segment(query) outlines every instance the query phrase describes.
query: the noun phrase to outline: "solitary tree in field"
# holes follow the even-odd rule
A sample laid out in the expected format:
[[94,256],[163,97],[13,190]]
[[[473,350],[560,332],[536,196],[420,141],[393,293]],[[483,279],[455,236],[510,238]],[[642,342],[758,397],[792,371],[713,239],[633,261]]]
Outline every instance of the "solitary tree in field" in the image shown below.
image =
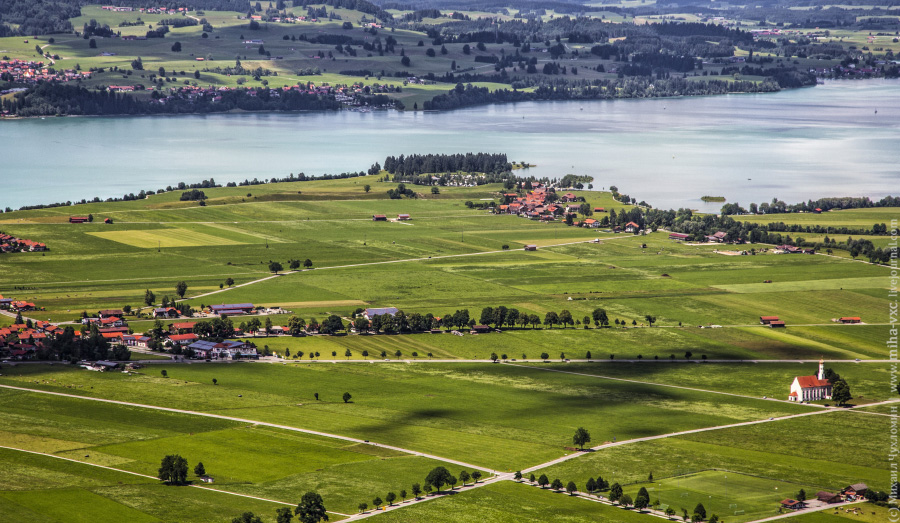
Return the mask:
[[580,449],[583,450],[585,444],[591,442],[591,437],[588,431],[582,427],[579,427],[576,431],[573,437],[573,442],[575,445],[579,445]]
[[656,321],[656,317],[648,314],[644,316],[645,319],[648,323],[651,328]]
[[186,482],[188,471],[188,465],[186,460],[179,455],[168,455],[164,457],[158,470],[158,475],[159,479],[170,484],[180,485]]
[[514,475],[514,477],[515,481],[519,482],[522,478],[522,474],[521,471],[516,471]]
[[365,184],[363,188],[366,193],[370,192],[371,188],[372,187],[368,184]]
[[176,293],[179,297],[183,299],[188,288],[188,286],[185,281],[181,281],[176,284]]
[[312,267],[313,266],[313,262],[309,259],[306,259],[303,263],[304,267],[308,269]]
[[345,392],[342,397],[344,403],[348,403],[352,397],[350,393],[349,392]]
[[162,369],[161,372],[162,377],[166,378],[168,377],[167,372],[165,369]]
[[225,284],[229,287],[233,286],[234,284],[235,283],[233,278],[230,277],[225,280]]
[[150,290],[148,288],[145,292],[144,301],[146,305],[151,306],[155,303],[156,297],[154,293]]
[[206,473],[205,468],[202,462],[198,462],[194,469],[194,474],[197,476],[202,476],[206,475]]
[[295,510],[297,516],[300,523],[318,523],[321,521],[329,521],[329,517],[326,510],[322,497],[313,490],[304,494]]

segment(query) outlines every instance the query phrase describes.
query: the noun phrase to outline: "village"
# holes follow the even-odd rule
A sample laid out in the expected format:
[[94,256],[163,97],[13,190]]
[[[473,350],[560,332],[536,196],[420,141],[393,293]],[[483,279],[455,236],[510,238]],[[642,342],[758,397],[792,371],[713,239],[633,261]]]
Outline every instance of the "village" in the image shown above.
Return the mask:
[[4,253],[23,252],[43,252],[48,250],[46,244],[28,239],[23,239],[1,232],[0,233],[0,252]]
[[3,81],[28,84],[35,84],[46,81],[68,82],[92,78],[93,72],[88,70],[84,71],[69,69],[58,71],[52,67],[52,63],[48,65],[41,61],[32,61],[16,59],[4,59],[0,60],[0,77]]

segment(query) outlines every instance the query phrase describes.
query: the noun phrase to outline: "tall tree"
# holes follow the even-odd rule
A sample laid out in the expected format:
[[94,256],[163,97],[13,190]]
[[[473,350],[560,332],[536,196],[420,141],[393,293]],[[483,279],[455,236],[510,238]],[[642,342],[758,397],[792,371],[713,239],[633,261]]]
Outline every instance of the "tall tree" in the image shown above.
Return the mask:
[[159,479],[167,483],[179,485],[186,483],[188,471],[188,465],[186,459],[178,455],[167,455],[162,459],[158,474]]
[[176,293],[179,297],[183,299],[188,288],[188,286],[185,281],[181,281],[176,284]]
[[425,478],[426,483],[432,485],[439,493],[442,486],[449,483],[451,475],[447,469],[441,465],[431,470]]
[[300,502],[294,511],[297,516],[300,523],[317,523],[321,521],[329,521],[329,517],[326,510],[322,497],[315,491],[311,491],[305,493],[302,497]]
[[579,427],[576,431],[573,437],[573,442],[575,445],[579,445],[580,449],[583,450],[585,444],[591,442],[591,437],[588,431],[584,427]]

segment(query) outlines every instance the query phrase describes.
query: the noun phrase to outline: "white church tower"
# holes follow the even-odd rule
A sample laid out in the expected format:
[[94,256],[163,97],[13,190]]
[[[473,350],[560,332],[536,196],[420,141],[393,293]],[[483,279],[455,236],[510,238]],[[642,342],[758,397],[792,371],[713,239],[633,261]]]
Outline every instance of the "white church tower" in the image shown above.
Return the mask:
[[819,380],[825,380],[824,367],[824,359],[820,357],[819,368],[818,374],[817,376]]

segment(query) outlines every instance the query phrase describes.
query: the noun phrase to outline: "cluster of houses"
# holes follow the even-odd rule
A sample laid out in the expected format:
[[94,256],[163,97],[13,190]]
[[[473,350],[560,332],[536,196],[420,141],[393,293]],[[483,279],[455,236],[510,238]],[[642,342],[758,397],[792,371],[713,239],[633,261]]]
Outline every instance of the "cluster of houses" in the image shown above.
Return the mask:
[[34,359],[36,352],[44,346],[44,342],[63,330],[59,326],[52,325],[48,322],[35,322],[30,326],[26,324],[16,324],[0,328],[0,357],[18,361]]
[[[826,491],[820,491],[816,493],[815,501],[817,505],[857,501],[864,498],[868,489],[867,485],[863,483],[857,483],[846,487],[838,493]],[[810,502],[806,500],[785,499],[780,502],[781,508],[789,510],[800,510],[809,508]]]
[[535,183],[532,190],[524,196],[520,196],[516,193],[508,193],[503,195],[505,200],[509,203],[498,206],[494,212],[501,214],[511,214],[535,220],[552,221],[566,214],[577,214],[580,209],[580,205],[569,202],[576,202],[577,198],[574,194],[568,193],[558,198],[556,203],[549,202],[550,191],[543,183]]
[[815,249],[805,249],[798,247],[790,245],[785,244],[783,245],[779,245],[775,247],[773,252],[776,254],[815,254]]
[[0,309],[16,312],[24,312],[38,310],[38,308],[34,303],[23,300],[18,300],[11,298],[6,298],[0,295]]
[[43,81],[55,81],[64,82],[73,81],[79,79],[88,79],[93,74],[89,71],[64,70],[60,71],[51,70],[51,64],[46,64],[42,61],[30,61],[15,59],[9,60],[0,60],[0,76],[6,78],[10,81],[17,83],[33,84]]
[[8,253],[13,252],[42,252],[48,250],[46,244],[27,239],[18,238],[11,235],[0,232],[0,252]]
[[190,12],[187,7],[172,8],[162,7],[142,7],[118,6],[101,6],[101,9],[116,12],[133,12],[133,11],[150,14],[167,14],[171,15]]

